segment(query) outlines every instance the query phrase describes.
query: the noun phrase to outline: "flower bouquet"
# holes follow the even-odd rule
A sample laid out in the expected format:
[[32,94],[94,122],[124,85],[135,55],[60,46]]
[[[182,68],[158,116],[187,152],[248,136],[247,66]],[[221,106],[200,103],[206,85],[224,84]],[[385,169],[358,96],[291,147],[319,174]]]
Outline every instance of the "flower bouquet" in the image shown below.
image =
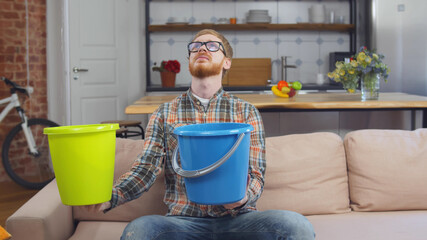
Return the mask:
[[373,100],[378,99],[379,95],[379,85],[381,78],[386,82],[389,75],[390,70],[387,65],[383,63],[384,56],[382,54],[378,54],[374,51],[370,51],[365,47],[361,47],[359,51],[355,56],[357,63],[357,71],[361,77],[361,84],[362,100]]
[[354,92],[358,85],[359,78],[361,78],[361,84],[362,98],[363,100],[374,99],[378,99],[379,86],[379,82],[381,78],[386,82],[389,75],[390,70],[387,65],[383,63],[384,55],[378,54],[374,51],[370,51],[365,47],[361,47],[358,52],[349,60],[345,61],[338,61],[336,64],[336,69],[332,72],[328,73],[329,78],[342,83],[344,88],[349,92]]
[[343,86],[343,88],[347,90],[347,92],[352,93],[354,93],[358,86],[359,78],[359,76],[356,71],[357,63],[354,59],[349,61],[337,61],[335,65],[336,69],[332,72],[328,73],[328,77],[336,82],[341,82]]

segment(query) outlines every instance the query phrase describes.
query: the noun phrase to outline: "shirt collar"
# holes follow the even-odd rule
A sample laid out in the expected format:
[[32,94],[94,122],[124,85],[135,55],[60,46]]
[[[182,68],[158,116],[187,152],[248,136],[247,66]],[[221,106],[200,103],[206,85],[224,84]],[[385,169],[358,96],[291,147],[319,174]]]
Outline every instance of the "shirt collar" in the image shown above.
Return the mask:
[[[224,92],[223,87],[221,87],[213,96],[214,97],[210,98],[210,101],[208,102],[213,102],[211,101],[216,100],[218,99],[222,96]],[[199,101],[194,95],[191,90],[191,88],[189,88],[186,93],[194,103],[200,102]]]

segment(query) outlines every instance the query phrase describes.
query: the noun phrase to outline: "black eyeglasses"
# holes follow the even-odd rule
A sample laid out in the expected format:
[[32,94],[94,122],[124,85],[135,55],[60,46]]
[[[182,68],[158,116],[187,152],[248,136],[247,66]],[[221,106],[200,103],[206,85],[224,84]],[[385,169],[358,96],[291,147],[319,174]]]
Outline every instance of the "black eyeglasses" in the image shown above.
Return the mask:
[[[206,42],[191,42],[188,44],[188,48],[189,54],[193,52],[198,52],[200,48],[204,45],[205,45],[207,50],[211,52],[216,52],[219,50],[220,50],[226,55],[224,47],[222,43],[217,41],[208,41]],[[222,50],[221,48],[222,46]]]

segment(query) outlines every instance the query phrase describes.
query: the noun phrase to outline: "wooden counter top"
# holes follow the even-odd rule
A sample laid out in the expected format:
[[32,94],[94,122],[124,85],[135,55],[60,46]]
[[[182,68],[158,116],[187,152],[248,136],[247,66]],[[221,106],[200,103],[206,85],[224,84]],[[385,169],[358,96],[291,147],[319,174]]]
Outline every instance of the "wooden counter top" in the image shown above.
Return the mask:
[[[306,94],[301,94],[291,99],[277,97],[272,94],[233,94],[236,96],[251,103],[261,111],[266,110],[276,110],[280,111],[299,110],[328,110],[351,109],[369,110],[376,109],[427,109],[427,97],[402,93],[380,93],[379,100],[374,100],[362,102],[360,93],[353,94],[343,93],[308,93]],[[127,107],[125,111],[126,114],[151,114],[157,109],[160,104],[171,101],[179,95],[163,95],[161,96],[147,96],[143,97]]]

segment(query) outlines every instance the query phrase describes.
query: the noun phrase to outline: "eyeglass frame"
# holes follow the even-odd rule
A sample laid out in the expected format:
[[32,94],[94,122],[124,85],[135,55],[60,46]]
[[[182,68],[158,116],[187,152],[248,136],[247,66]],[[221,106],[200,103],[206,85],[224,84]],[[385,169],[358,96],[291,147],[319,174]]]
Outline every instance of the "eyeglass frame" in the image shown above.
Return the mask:
[[[217,41],[208,41],[204,42],[198,41],[194,41],[196,42],[191,42],[187,45],[187,49],[189,53],[189,56],[192,53],[198,52],[202,46],[205,46],[208,51],[212,52],[216,52],[220,50],[222,51],[225,56],[226,56],[226,54],[224,46],[221,42]],[[206,44],[213,42],[220,44],[218,50],[214,51],[209,50]],[[190,44],[194,44],[192,43],[201,43],[201,45],[197,50],[193,51],[190,50]],[[222,50],[221,48],[222,46]]]

